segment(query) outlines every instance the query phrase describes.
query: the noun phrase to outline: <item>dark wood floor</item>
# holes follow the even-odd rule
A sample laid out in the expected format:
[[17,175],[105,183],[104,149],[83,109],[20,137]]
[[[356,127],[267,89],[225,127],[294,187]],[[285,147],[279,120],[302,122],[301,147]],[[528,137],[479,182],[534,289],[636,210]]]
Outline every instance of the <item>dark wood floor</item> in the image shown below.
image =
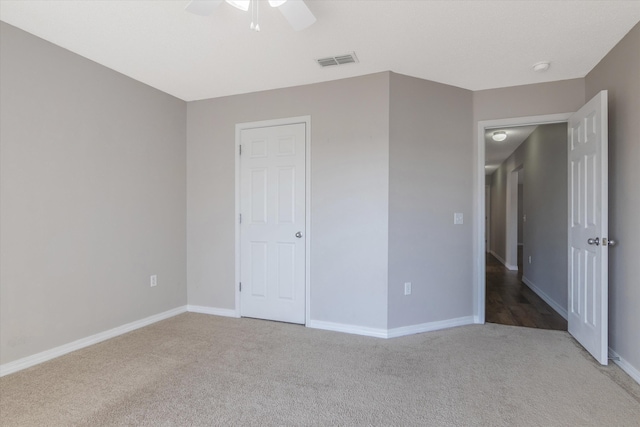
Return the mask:
[[[522,270],[516,271],[509,270],[491,254],[486,255],[486,322],[544,329],[567,330],[567,321],[554,310],[521,281]],[[521,253],[519,253],[519,265],[522,265]]]

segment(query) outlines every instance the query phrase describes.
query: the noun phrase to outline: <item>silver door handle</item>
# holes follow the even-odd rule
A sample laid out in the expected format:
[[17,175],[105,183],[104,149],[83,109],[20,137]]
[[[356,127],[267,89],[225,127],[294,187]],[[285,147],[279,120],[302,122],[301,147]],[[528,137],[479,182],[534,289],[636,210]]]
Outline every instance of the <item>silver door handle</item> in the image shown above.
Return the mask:
[[295,237],[300,238],[302,237],[302,234],[299,230],[297,233],[296,231]]
[[609,246],[615,246],[617,242],[615,240],[611,239],[603,239],[603,245],[605,244]]
[[596,239],[590,238],[589,237],[588,241],[587,241],[589,245],[594,245],[594,243],[597,247],[600,243],[600,241],[599,237],[594,238]]

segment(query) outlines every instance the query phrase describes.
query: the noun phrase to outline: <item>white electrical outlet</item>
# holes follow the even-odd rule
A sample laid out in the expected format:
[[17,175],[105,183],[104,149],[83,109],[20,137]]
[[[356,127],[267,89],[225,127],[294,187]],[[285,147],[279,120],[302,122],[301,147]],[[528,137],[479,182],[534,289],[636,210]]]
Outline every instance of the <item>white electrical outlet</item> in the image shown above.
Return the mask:
[[454,223],[455,225],[459,225],[463,224],[463,213],[454,213]]
[[151,275],[150,278],[150,287],[154,287],[157,286],[157,275]]
[[404,295],[410,295],[411,293],[411,286],[412,286],[411,282],[405,282],[404,285]]

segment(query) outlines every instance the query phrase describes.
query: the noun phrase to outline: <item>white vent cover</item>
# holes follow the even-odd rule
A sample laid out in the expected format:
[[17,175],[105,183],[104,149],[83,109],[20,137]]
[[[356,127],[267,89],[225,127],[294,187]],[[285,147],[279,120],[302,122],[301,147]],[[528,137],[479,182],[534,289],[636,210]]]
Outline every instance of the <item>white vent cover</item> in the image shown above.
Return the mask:
[[322,68],[326,67],[338,65],[342,65],[359,62],[355,53],[356,52],[352,52],[347,54],[338,56],[321,58],[315,60]]

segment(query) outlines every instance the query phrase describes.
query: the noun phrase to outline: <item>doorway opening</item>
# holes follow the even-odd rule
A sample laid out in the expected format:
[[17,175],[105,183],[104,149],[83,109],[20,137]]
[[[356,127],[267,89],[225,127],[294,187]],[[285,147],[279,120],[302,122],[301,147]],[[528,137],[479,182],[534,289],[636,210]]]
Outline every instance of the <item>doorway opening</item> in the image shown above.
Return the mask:
[[[550,124],[499,129],[509,137],[503,141],[494,141],[491,137],[492,132],[488,131],[486,141],[486,161],[489,166],[495,166],[495,170],[487,168],[487,180],[495,194],[494,202],[490,209],[493,226],[492,232],[488,233],[495,249],[488,252],[486,260],[486,322],[545,329],[567,330],[566,312],[567,300],[567,246],[566,227],[567,189],[567,126],[563,123]],[[526,204],[524,198],[525,187],[528,191]],[[526,252],[527,262],[522,263]],[[531,220],[525,222],[527,213]]]
[[[572,113],[565,114],[559,114],[484,121],[478,122],[476,152],[476,169],[474,199],[474,204],[476,211],[474,226],[474,258],[476,262],[474,266],[475,290],[474,301],[476,305],[476,323],[482,323],[486,321],[487,287],[487,266],[486,259],[494,253],[496,242],[489,242],[490,238],[486,237],[491,253],[485,253],[486,214],[492,210],[486,206],[486,200],[495,201],[496,195],[489,191],[489,197],[486,197],[486,185],[491,183],[485,177],[485,164],[486,160],[485,139],[487,131],[500,128],[509,128],[525,126],[535,126],[547,124],[567,123]],[[506,272],[514,272],[517,281],[518,259],[518,215],[517,211],[518,185],[518,165],[513,165],[509,171],[511,175],[507,195],[510,203],[505,206],[513,206],[504,217],[511,219],[505,233],[509,233],[510,241],[505,237],[504,242],[506,259],[498,261],[498,265],[504,265]],[[491,224],[491,229],[496,230],[496,224]]]
[[[567,235],[567,298],[566,303],[568,331],[598,362],[604,365],[608,364],[608,247],[611,243],[608,237],[608,165],[607,161],[608,137],[608,91],[602,90],[574,113],[499,120],[478,121],[477,143],[474,148],[476,167],[474,194],[474,257],[476,322],[484,324],[486,315],[485,277],[483,212],[485,208],[482,193],[485,182],[484,170],[485,152],[484,140],[486,130],[500,126],[516,126],[526,124],[563,124],[567,130],[567,164],[566,183],[567,223],[562,229]],[[545,235],[551,236],[554,232],[545,228]],[[553,171],[553,167],[549,167],[548,171]]]

